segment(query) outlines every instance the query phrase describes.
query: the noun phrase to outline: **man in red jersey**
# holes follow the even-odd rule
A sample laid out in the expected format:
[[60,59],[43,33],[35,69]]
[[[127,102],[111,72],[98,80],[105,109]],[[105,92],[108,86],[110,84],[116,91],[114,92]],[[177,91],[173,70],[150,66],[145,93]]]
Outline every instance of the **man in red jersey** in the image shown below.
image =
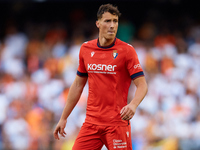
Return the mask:
[[[129,121],[135,114],[136,109],[147,93],[147,86],[145,78],[136,53],[132,46],[116,38],[116,35],[118,27],[118,21],[120,14],[119,10],[114,6],[110,4],[100,5],[97,15],[96,25],[99,29],[99,37],[100,38],[83,43],[80,50],[79,59],[79,65],[76,78],[70,88],[66,104],[61,117],[55,129],[54,134],[55,139],[59,139],[58,133],[65,137],[65,133],[64,129],[66,125],[68,117],[78,101],[87,80],[89,85],[89,94],[88,94],[86,118],[76,139],[72,150],[100,150],[104,144],[109,150],[117,149],[130,150],[132,149],[131,142],[131,131]],[[128,105],[127,103],[128,90],[132,81],[137,87],[134,98]]]

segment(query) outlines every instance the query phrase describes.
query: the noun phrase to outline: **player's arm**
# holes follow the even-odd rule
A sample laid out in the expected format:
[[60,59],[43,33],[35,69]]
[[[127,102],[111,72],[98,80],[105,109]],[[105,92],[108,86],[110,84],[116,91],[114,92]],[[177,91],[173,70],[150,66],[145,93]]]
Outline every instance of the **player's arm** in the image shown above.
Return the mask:
[[65,137],[65,133],[66,134],[64,130],[65,127],[67,122],[67,119],[70,114],[77,103],[78,102],[81,95],[84,87],[87,81],[87,77],[81,77],[77,75],[74,81],[69,90],[69,92],[65,106],[60,119],[54,131],[54,137],[55,139],[59,139],[58,133],[62,135],[64,137]]
[[142,77],[139,77],[133,80],[133,82],[135,85],[137,89],[136,90],[134,98],[132,99],[130,103],[122,108],[120,114],[121,112],[121,118],[124,120],[129,120],[133,117],[138,106],[141,102],[145,96],[147,92],[148,89],[146,81],[144,76],[140,76]]

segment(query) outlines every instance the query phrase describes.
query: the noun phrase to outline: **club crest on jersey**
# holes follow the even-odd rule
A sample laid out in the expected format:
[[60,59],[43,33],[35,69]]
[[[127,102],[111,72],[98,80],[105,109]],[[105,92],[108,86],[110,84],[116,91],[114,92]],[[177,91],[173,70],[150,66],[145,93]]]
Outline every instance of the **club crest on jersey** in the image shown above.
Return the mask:
[[117,50],[114,50],[112,54],[113,58],[115,59],[118,55]]

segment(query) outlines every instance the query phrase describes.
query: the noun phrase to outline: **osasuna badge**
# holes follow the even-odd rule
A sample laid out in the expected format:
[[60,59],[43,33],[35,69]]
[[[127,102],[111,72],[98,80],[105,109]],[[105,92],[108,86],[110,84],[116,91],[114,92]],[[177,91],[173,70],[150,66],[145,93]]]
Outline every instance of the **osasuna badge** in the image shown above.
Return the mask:
[[118,55],[117,50],[113,50],[113,58],[115,59]]

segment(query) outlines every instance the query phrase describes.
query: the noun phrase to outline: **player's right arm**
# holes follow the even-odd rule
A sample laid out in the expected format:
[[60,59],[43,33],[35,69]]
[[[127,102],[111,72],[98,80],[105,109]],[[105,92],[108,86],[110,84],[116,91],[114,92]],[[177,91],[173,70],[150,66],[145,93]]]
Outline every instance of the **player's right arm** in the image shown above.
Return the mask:
[[69,90],[69,92],[65,106],[60,119],[54,131],[54,138],[59,140],[59,136],[58,134],[62,135],[61,136],[65,137],[65,133],[66,134],[64,130],[65,127],[67,122],[67,119],[70,114],[77,103],[78,102],[84,87],[87,81],[87,77],[81,77],[77,75],[74,81]]

